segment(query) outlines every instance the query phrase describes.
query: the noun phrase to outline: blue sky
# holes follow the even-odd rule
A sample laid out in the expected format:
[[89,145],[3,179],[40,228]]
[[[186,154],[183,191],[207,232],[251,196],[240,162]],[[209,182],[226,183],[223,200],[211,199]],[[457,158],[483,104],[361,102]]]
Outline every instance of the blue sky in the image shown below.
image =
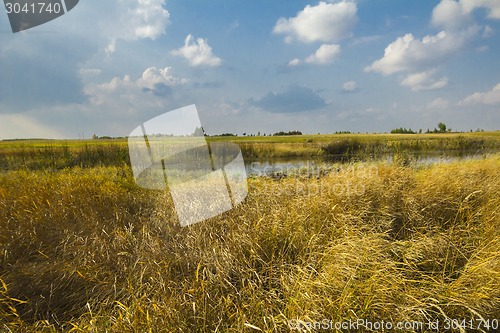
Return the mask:
[[82,0],[71,12],[43,25],[18,33],[12,33],[6,13],[0,14],[0,139],[30,137],[75,138],[97,135],[126,136],[139,124],[165,112],[195,103],[207,133],[273,133],[278,131],[299,130],[305,133],[331,133],[336,131],[385,132],[397,127],[432,129],[441,121],[456,130],[500,130],[500,0],[391,1],[387,0],[330,1],[200,0]]

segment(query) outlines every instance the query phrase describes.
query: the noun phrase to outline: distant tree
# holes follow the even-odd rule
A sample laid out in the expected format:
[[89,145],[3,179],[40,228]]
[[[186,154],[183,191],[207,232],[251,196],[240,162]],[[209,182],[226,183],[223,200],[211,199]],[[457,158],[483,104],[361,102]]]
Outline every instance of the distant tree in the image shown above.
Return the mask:
[[443,123],[441,122],[438,124],[439,132],[443,133],[446,132],[446,125]]
[[245,132],[241,135],[246,136],[248,134]]
[[413,130],[404,128],[398,128],[391,130],[390,134],[415,134],[415,132]]
[[419,134],[422,134],[422,129],[420,127],[419,131]]

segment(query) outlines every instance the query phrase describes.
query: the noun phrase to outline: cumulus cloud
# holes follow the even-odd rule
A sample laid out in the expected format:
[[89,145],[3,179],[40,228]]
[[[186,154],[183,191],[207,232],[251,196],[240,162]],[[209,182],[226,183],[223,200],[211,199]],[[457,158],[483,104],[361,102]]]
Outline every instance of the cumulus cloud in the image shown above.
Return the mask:
[[215,67],[221,65],[221,59],[212,54],[212,49],[209,45],[207,40],[201,38],[195,39],[190,33],[185,40],[184,46],[177,50],[172,51],[172,54],[176,56],[181,56],[188,60],[191,66],[195,67],[200,66],[204,66]]
[[138,39],[145,38],[155,39],[164,33],[170,16],[168,11],[164,8],[165,0],[140,0],[131,2],[136,5],[135,8],[129,9],[127,11],[123,18],[128,25],[128,31],[126,31],[126,38]]
[[91,103],[99,105],[104,104],[114,104],[118,99],[133,103],[151,102],[157,106],[158,101],[145,99],[142,94],[146,92],[151,92],[156,96],[161,97],[165,97],[171,94],[171,87],[188,83],[187,79],[180,78],[173,76],[171,67],[160,68],[150,67],[143,72],[141,77],[136,80],[132,80],[130,75],[125,75],[123,79],[116,77],[109,82],[98,84],[90,84],[84,88],[84,92],[90,99]]
[[129,41],[148,38],[153,40],[164,34],[169,21],[170,13],[164,8],[165,0],[123,0],[120,6],[115,6],[119,12],[116,14],[118,18],[115,20],[110,20],[105,27],[105,34],[109,36],[109,42],[105,49],[106,54],[113,54],[116,50],[117,40],[121,39]]
[[289,113],[305,111],[319,109],[327,105],[324,99],[311,89],[309,88],[296,85],[290,85],[280,92],[269,92],[258,100],[250,99],[249,103],[266,111],[280,113]]
[[431,21],[433,25],[447,29],[458,29],[473,22],[472,14],[475,9],[485,9],[487,13],[487,17],[490,19],[500,19],[500,2],[496,0],[442,0],[433,10]]
[[303,62],[308,64],[319,65],[324,65],[331,64],[340,53],[341,48],[340,45],[334,44],[322,44],[316,51],[316,52],[306,57],[303,61],[297,58],[290,60],[288,64],[289,67],[295,67],[299,66]]
[[488,105],[500,105],[500,82],[491,90],[486,92],[477,92],[470,95],[466,97],[466,98],[459,102],[459,105],[485,104]]
[[323,65],[331,63],[340,53],[340,45],[334,44],[322,44],[315,53],[307,57],[305,60],[306,63]]
[[431,23],[435,26],[444,28],[449,29],[456,29],[461,27],[471,22],[470,12],[466,11],[463,5],[463,2],[459,2],[452,0],[442,0],[433,10],[432,14]]
[[355,81],[348,81],[343,84],[342,91],[348,93],[354,92],[358,89],[357,82]]
[[471,12],[479,8],[486,9],[489,18],[500,19],[500,1],[494,0],[441,0],[432,11],[431,24],[443,30],[434,35],[428,35],[420,39],[409,33],[396,39],[385,48],[383,57],[375,61],[370,65],[365,67],[365,71],[371,71],[380,73],[384,75],[389,75],[400,72],[410,73],[401,81],[401,85],[408,87],[415,91],[434,89],[439,89],[448,85],[448,79],[444,77],[437,79],[430,77],[435,73],[435,69],[455,54],[466,47],[476,37],[482,32],[484,37],[491,35],[492,31],[488,26],[482,27],[475,23]]
[[468,43],[480,30],[478,26],[474,25],[459,31],[442,31],[435,35],[428,35],[419,40],[410,33],[398,38],[387,46],[384,52],[384,56],[365,68],[367,72],[371,71],[380,73],[387,76],[395,73],[402,72],[408,73],[406,77],[401,81],[401,85],[410,88],[415,91],[440,89],[448,85],[448,77],[442,77],[438,79],[432,77],[436,72],[436,68],[460,50],[464,48]]
[[387,46],[384,52],[384,56],[365,68],[365,71],[371,71],[378,72],[384,75],[389,75],[397,72],[406,71],[413,71],[431,66],[435,66],[465,46],[480,29],[476,26],[473,26],[460,32],[454,33],[442,31],[435,35],[427,35],[421,39],[417,39],[410,33],[398,38]]
[[281,34],[285,35],[285,42],[289,43],[295,40],[308,43],[315,42],[336,42],[351,35],[351,30],[357,21],[357,7],[354,2],[340,1],[342,2],[332,3],[321,2],[315,6],[308,5],[294,17],[288,18],[280,18],[277,22],[273,30],[274,34]]
[[169,86],[173,86],[186,83],[189,80],[176,77],[171,74],[173,68],[169,67],[162,68],[159,69],[155,67],[149,67],[143,72],[142,76],[138,81],[139,85],[145,86],[150,88],[156,84],[160,83],[165,84]]
[[443,77],[439,79],[435,79],[432,77],[435,71],[425,71],[422,72],[411,74],[401,81],[401,85],[411,88],[414,91],[429,90],[433,90],[440,89],[448,85],[448,77]]

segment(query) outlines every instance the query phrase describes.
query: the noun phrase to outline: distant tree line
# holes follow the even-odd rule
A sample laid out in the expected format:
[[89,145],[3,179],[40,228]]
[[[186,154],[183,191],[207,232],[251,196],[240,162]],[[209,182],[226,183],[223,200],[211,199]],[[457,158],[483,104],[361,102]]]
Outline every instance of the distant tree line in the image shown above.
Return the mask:
[[[260,136],[282,136],[303,135],[302,131],[295,130],[287,132],[281,131],[277,132],[273,134],[269,134],[261,133],[260,131],[256,134],[252,134],[244,132],[242,135],[251,137]],[[415,131],[410,128],[399,127],[401,128],[395,128],[390,131],[391,134],[412,134],[423,133],[422,129]],[[446,126],[443,122],[439,122],[434,130],[427,129],[425,133],[448,133],[452,130]],[[185,135],[183,136],[204,136],[208,137],[209,135],[204,131],[203,127],[196,127],[193,133]],[[122,139],[126,137],[96,136],[98,135],[94,134],[91,139]],[[237,137],[238,134],[231,133],[227,132],[220,134],[213,135],[211,136],[232,137]],[[161,134],[150,134],[150,136],[157,136],[162,137],[175,136],[172,134]],[[335,131],[334,134],[352,134],[352,132],[348,131]],[[477,128],[476,132],[484,132],[484,129]],[[472,128],[469,132],[473,132]],[[359,134],[361,132],[356,132]]]
[[[440,122],[441,123],[438,123],[437,127],[432,130],[426,129],[428,130],[424,133],[430,134],[428,133],[444,133],[451,132],[451,129],[447,127],[444,123]],[[392,129],[390,133],[393,134],[416,134],[417,132],[412,130],[411,128],[408,129],[400,127],[401,128]],[[421,128],[418,132],[418,133],[422,133],[422,129]]]
[[285,132],[283,131],[277,132],[272,135],[274,136],[280,136],[297,135],[302,135],[302,133],[303,132],[299,131],[294,130],[294,131]]
[[92,139],[95,140],[103,140],[118,139],[122,139],[125,137],[119,137],[103,136],[98,136],[95,134],[93,134]]
[[402,127],[400,128],[392,129],[390,133],[393,134],[415,134],[417,133],[410,128],[411,129],[402,128]]

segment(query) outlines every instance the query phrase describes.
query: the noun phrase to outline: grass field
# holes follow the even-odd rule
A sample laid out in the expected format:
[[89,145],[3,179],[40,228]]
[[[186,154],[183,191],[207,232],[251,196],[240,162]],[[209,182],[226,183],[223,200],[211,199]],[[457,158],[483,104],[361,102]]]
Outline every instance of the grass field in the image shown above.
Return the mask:
[[[441,151],[470,152],[479,153],[486,151],[500,151],[500,131],[494,132],[448,133],[440,134],[345,134],[284,136],[250,137],[207,137],[208,142],[217,142],[222,141],[233,142],[239,145],[246,160],[254,160],[274,158],[299,158],[335,156],[344,159],[368,159],[386,154],[417,153],[425,153]],[[41,140],[19,141],[0,141],[0,170],[33,170],[60,169],[76,167],[113,166],[121,167],[130,164],[126,139],[111,139],[107,140]]]
[[[425,323],[440,320],[440,332],[461,330],[444,328],[445,323],[465,319],[466,331],[493,331],[500,316],[500,156],[497,152],[478,159],[430,165],[378,162],[351,162],[341,165],[337,171],[322,175],[285,177],[278,180],[265,177],[249,178],[249,196],[237,208],[207,221],[184,228],[180,228],[169,192],[141,189],[135,184],[127,159],[125,140],[93,141],[66,141],[0,142],[0,262],[0,331],[25,332],[289,332],[296,323],[305,332],[309,323],[326,319],[336,322],[359,320],[415,323],[406,332],[425,332]],[[461,149],[480,143],[483,148],[498,149],[499,132],[486,133],[423,135],[362,135],[261,138],[231,138],[241,144],[252,145],[258,157],[280,150],[279,145],[318,145],[321,154],[328,153],[327,147],[345,139],[363,146],[376,142],[382,147],[398,147],[393,152],[409,151],[420,139],[419,146],[438,147],[433,140]],[[275,148],[265,149],[254,145],[260,141]]]

